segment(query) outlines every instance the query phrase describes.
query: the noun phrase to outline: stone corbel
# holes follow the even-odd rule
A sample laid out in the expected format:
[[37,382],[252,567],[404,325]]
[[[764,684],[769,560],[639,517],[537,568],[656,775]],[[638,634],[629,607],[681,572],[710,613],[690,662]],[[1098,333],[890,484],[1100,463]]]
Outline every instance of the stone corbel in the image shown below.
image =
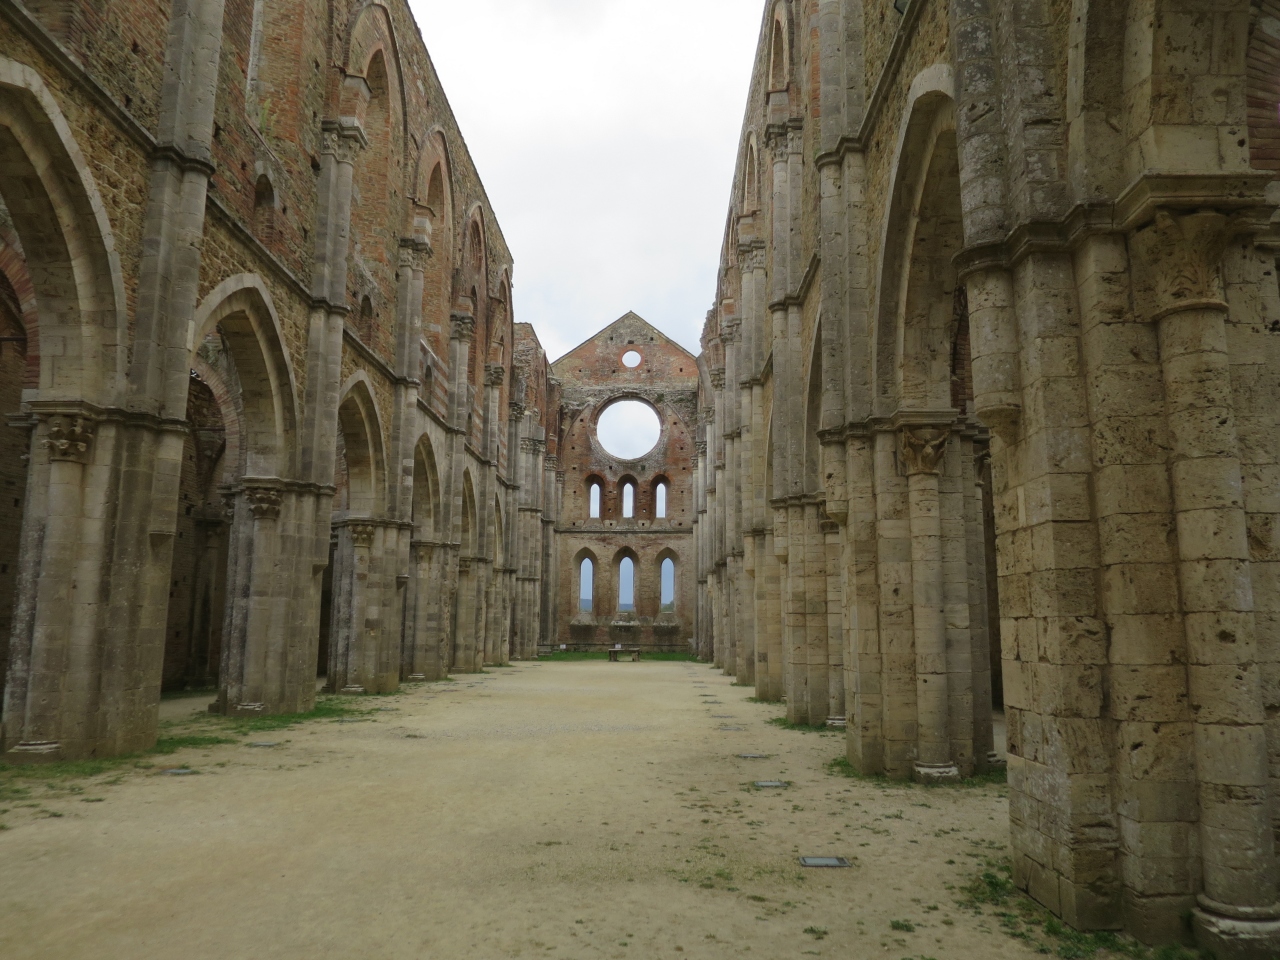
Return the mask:
[[43,443],[48,452],[50,460],[75,462],[83,464],[89,462],[90,448],[95,432],[95,424],[86,418],[57,415],[50,418],[47,434]]
[[904,463],[908,475],[923,474],[938,474],[950,432],[949,428],[944,426],[904,426],[900,432],[901,449]]

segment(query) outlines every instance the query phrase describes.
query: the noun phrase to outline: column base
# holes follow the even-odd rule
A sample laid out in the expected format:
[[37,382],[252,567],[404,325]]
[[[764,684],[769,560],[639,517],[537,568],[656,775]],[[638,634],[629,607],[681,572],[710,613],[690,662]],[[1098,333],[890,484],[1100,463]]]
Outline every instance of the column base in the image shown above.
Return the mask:
[[1005,756],[995,751],[990,751],[987,755],[987,761],[989,765],[1005,765],[1007,761]]
[[961,779],[958,768],[955,764],[928,764],[917,762],[914,766],[913,776],[917,782],[926,783],[957,782]]
[[426,682],[426,674],[417,673],[409,675],[406,679],[407,682]]
[[242,715],[260,715],[266,712],[266,707],[265,703],[240,703],[233,705],[226,711],[227,715],[233,716]]
[[6,752],[16,759],[51,757],[61,752],[62,748],[60,741],[20,741]]
[[1192,922],[1198,947],[1214,956],[1218,960],[1273,960],[1280,955],[1280,904],[1267,908],[1240,908],[1216,903],[1201,894],[1198,905],[1192,912]]

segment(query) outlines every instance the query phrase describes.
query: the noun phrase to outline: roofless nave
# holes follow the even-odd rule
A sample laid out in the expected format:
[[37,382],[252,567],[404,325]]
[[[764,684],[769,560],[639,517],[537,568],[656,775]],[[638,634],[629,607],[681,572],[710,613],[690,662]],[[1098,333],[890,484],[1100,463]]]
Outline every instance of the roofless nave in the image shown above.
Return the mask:
[[[6,639],[3,754],[10,759],[104,756],[148,747],[161,688],[217,680],[219,710],[255,713],[308,710],[319,669],[335,689],[373,692],[565,643],[686,641],[805,723],[847,716],[849,760],[863,771],[927,779],[961,777],[990,763],[992,689],[1007,707],[1014,878],[1074,927],[1129,930],[1150,943],[1196,938],[1224,959],[1280,953],[1280,668],[1275,329],[1280,329],[1274,178],[1280,166],[1280,6],[1272,0],[774,0],[765,8],[718,284],[696,369],[644,331],[588,351],[602,362],[633,348],[673,380],[661,399],[626,384],[626,364],[581,384],[548,365],[531,327],[515,322],[511,258],[406,5],[195,0],[170,7],[0,1],[1,391],[9,414],[0,509],[0,635]],[[588,421],[622,396],[649,400],[662,414],[660,453],[635,461],[597,459]]]

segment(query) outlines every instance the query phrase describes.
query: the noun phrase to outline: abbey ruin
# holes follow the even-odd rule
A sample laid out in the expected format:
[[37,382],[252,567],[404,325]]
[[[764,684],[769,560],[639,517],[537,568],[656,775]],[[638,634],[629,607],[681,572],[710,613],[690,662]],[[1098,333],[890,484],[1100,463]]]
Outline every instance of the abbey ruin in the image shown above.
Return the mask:
[[[517,309],[514,260],[427,52],[433,36],[403,1],[177,0],[171,3],[0,0],[0,439],[0,758],[9,765],[137,755],[157,742],[162,693],[215,688],[210,711],[233,719],[307,713],[322,695],[381,694],[561,651],[693,652],[802,726],[845,730],[847,760],[857,774],[946,786],[1006,766],[1012,883],[1077,931],[1123,930],[1146,944],[1196,944],[1221,960],[1280,956],[1280,0],[771,0],[765,3],[715,287],[697,358],[631,312],[554,362]],[[626,400],[657,414],[653,445],[621,456],[600,445],[600,419]]]

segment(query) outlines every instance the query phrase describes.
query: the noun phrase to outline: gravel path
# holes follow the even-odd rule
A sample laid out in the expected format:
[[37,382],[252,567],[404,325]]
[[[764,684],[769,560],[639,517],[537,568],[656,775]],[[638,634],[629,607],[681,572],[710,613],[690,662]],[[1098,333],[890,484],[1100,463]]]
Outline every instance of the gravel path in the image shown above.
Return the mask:
[[[1007,807],[1003,785],[924,789],[844,778],[825,769],[843,750],[843,734],[791,731],[768,723],[783,711],[758,703],[713,669],[696,663],[529,663],[366,701],[376,712],[352,721],[316,721],[228,745],[186,750],[65,790],[34,786],[25,806],[0,800],[0,942],[0,957],[69,960],[328,960],[499,960],[536,957],[709,960],[742,956],[981,960],[1034,957],[1029,947],[1000,933],[994,918],[956,909],[957,892],[991,859],[1005,856]],[[801,855],[846,856],[850,869],[802,869]],[[203,700],[166,701],[168,720],[197,715]],[[783,788],[757,789],[757,780],[787,781]],[[173,766],[195,770],[191,776],[165,774]]]

